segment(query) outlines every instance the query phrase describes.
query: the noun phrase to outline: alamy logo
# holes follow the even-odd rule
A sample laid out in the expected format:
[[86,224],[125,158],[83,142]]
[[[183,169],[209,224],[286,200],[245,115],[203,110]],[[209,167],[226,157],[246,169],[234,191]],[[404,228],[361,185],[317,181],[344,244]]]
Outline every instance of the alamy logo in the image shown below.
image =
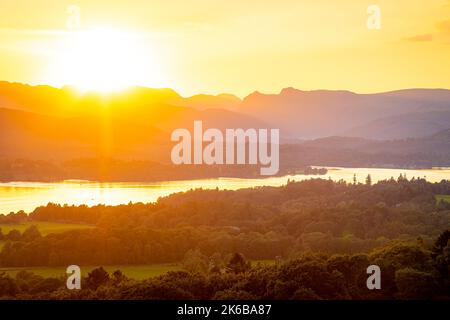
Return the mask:
[[379,266],[375,265],[370,265],[367,269],[367,274],[371,275],[367,278],[366,285],[369,290],[380,289],[381,289],[381,270]]
[[[260,172],[261,175],[273,175],[279,172],[279,129],[259,129],[226,129],[224,134],[219,129],[209,128],[203,132],[203,125],[202,121],[194,121],[193,137],[189,130],[181,128],[173,131],[171,136],[171,140],[179,143],[174,146],[171,153],[171,159],[174,164],[201,164],[212,165],[216,164],[221,165],[225,164],[229,165],[238,164],[242,164],[261,165]],[[192,152],[192,144],[193,146],[193,155]]]
[[381,29],[381,10],[379,6],[374,4],[373,5],[369,5],[367,9],[367,14],[369,15],[367,21],[367,28],[370,30],[377,30]]
[[81,289],[81,270],[79,266],[75,265],[70,265],[72,266],[67,267],[66,272],[69,275],[67,279],[66,284],[67,289],[72,290],[77,290]]
[[67,22],[66,24],[69,31],[75,31],[79,29],[80,29],[81,23],[81,10],[79,6],[75,5],[70,5],[67,9],[68,17]]

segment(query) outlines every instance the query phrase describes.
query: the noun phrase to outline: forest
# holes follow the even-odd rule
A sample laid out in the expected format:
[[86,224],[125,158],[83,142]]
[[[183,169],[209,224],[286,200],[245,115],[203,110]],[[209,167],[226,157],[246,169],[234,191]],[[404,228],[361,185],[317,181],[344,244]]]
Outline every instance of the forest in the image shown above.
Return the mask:
[[[106,182],[147,182],[199,179],[206,178],[225,177],[260,178],[260,165],[254,164],[239,164],[227,166],[220,165],[192,164],[177,165],[145,160],[121,160],[109,158],[83,158],[57,162],[52,161],[19,159],[9,160],[0,158],[0,182],[23,181],[50,182],[59,182],[65,180],[84,180]],[[282,165],[277,175],[296,174],[318,175],[327,173],[327,168],[317,168],[306,165],[300,165],[291,160],[286,166]]]
[[[131,203],[119,206],[63,206],[52,204],[38,208],[29,214],[21,212],[0,216],[0,224],[26,223],[43,221],[85,224],[94,227],[44,235],[34,225],[22,232],[13,229],[7,233],[0,232],[0,241],[4,242],[0,255],[0,267],[67,266],[73,264],[100,266],[82,280],[83,290],[70,291],[65,288],[65,278],[43,278],[26,271],[18,272],[15,277],[5,274],[0,275],[0,296],[17,298],[104,299],[396,299],[449,298],[450,246],[450,203],[443,200],[442,195],[450,195],[450,182],[430,183],[422,179],[400,177],[372,184],[369,176],[365,184],[316,179],[299,182],[290,181],[283,187],[264,187],[227,191],[198,189],[161,198],[155,203]],[[181,263],[183,270],[140,281],[129,279],[119,270],[108,274],[101,266],[164,263]],[[366,268],[372,264],[380,266],[382,273],[382,290],[368,290],[366,286]],[[273,263],[259,263],[266,259]]]

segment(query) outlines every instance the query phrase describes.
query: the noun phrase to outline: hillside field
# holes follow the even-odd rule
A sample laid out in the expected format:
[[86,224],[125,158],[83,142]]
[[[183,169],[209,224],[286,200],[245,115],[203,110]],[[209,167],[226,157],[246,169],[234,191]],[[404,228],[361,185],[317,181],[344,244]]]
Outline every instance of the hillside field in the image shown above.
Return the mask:
[[4,235],[8,234],[12,230],[17,230],[21,233],[29,227],[35,225],[43,236],[53,233],[61,233],[72,230],[94,228],[93,226],[85,224],[62,223],[46,222],[26,222],[19,224],[0,224],[0,229]]

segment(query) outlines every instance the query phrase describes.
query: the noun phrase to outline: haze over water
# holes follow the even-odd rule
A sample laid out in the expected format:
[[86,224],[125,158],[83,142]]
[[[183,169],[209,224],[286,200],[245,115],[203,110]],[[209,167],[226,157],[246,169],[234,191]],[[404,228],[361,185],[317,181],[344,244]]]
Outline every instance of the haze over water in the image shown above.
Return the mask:
[[366,177],[370,173],[373,183],[381,180],[388,179],[392,177],[396,178],[401,174],[406,174],[408,179],[415,177],[425,178],[431,182],[438,182],[444,179],[450,180],[450,168],[418,170],[367,168],[329,168],[328,174],[315,176],[309,175],[294,175],[256,179],[223,178],[158,182],[134,183],[123,183],[119,182],[111,183],[86,182],[82,181],[68,181],[52,183],[24,182],[18,182],[0,183],[0,214],[5,214],[22,210],[29,213],[39,206],[46,206],[49,202],[60,204],[93,206],[98,204],[115,205],[140,202],[146,203],[155,201],[159,198],[173,193],[186,191],[197,188],[210,189],[215,188],[233,190],[244,188],[263,186],[280,186],[286,184],[288,179],[299,181],[314,178],[332,179],[336,181],[342,179],[348,182],[352,182],[355,173],[358,181],[364,183]]

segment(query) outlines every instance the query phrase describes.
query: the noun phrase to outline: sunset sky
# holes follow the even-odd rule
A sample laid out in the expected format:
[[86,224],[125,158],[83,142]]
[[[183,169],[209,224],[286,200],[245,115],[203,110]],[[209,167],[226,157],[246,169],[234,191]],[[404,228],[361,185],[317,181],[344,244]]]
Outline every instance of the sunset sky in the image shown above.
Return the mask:
[[[140,85],[152,87],[170,87],[185,95],[228,92],[244,96],[255,90],[268,93],[279,92],[281,88],[291,86],[301,89],[344,89],[359,92],[374,92],[416,87],[450,88],[450,0],[342,0],[338,1],[324,0],[230,0],[226,1],[196,0],[79,0],[0,0],[0,80],[59,86],[73,84],[83,89],[116,89],[129,85]],[[381,10],[381,30],[367,29],[367,6],[377,4]],[[77,5],[81,10],[79,30],[68,31],[69,5]]]

